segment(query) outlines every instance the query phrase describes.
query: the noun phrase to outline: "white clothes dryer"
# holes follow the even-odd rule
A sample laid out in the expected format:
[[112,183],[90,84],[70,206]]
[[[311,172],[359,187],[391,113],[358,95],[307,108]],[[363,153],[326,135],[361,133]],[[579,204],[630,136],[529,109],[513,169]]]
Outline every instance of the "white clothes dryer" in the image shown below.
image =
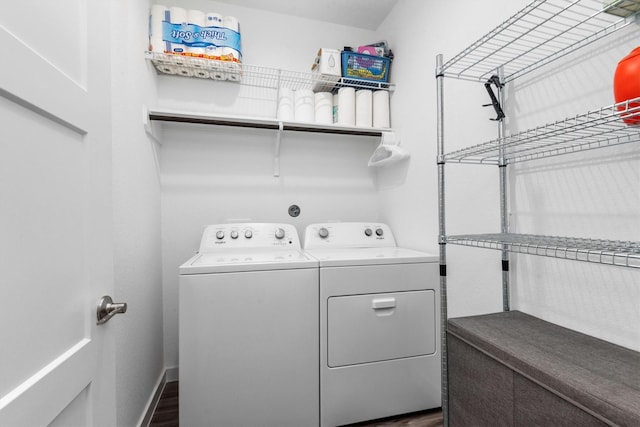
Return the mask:
[[398,247],[388,225],[377,223],[324,223],[310,225],[305,229],[304,248],[306,253],[319,261],[320,270],[320,420],[323,427],[343,425],[439,407],[441,403],[440,366],[438,256]]
[[179,409],[180,426],[241,427],[265,426],[282,427],[318,426],[319,422],[318,263],[305,255],[301,250],[299,238],[295,228],[289,224],[246,223],[211,225],[205,229],[198,253],[179,268]]

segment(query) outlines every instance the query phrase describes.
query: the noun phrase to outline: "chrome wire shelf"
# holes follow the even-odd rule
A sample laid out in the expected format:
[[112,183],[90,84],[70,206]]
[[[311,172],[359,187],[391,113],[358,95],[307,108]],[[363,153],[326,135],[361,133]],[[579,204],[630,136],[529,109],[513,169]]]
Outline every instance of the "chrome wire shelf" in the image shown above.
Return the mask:
[[[442,160],[448,163],[466,163],[499,165],[501,153],[504,157],[504,164],[560,155],[610,146],[640,141],[640,97],[616,104],[560,121],[552,123],[498,139],[445,154]],[[632,126],[625,123],[623,119],[637,123]]]
[[233,63],[212,59],[201,58],[147,51],[144,57],[152,62],[158,73],[225,81],[230,81],[249,86],[276,89],[285,87],[296,90],[301,89],[313,89],[317,91],[329,91],[336,90],[341,87],[352,87],[358,89],[383,90],[391,91],[395,88],[394,84],[386,82],[379,82],[334,76],[324,76],[313,73],[299,72],[245,64]]
[[[449,77],[486,82],[499,68],[503,68],[503,84],[570,53],[603,37],[627,26],[635,20],[638,8],[631,7],[627,4],[638,4],[638,0],[623,0],[611,1],[605,6],[606,0],[536,0],[517,13],[444,64],[437,73]],[[627,10],[628,16],[618,16],[621,10]]]
[[495,234],[459,235],[446,237],[446,242],[452,244],[507,251],[526,254],[620,266],[636,268],[640,268],[640,242],[592,239],[505,233]]

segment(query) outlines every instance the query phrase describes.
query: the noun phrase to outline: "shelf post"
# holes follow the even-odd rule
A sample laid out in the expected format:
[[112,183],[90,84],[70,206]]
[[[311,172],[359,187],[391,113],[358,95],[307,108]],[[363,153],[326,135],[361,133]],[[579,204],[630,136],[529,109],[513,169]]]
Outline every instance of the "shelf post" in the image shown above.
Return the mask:
[[445,178],[444,169],[445,165],[444,156],[444,76],[442,71],[443,59],[442,54],[437,54],[436,59],[437,107],[437,157],[438,185],[439,253],[440,275],[440,340],[441,362],[441,399],[443,419],[443,427],[449,427],[448,381],[447,328],[447,293],[446,270],[446,240],[445,217]]
[[[508,185],[507,174],[507,162],[505,158],[505,147],[501,144],[499,150],[500,211],[501,225],[501,233],[505,234],[509,232],[507,195]],[[503,245],[502,254],[502,283],[503,311],[510,311],[509,252]],[[505,85],[502,84],[504,80],[504,71],[501,66],[498,70],[498,76],[500,84],[498,87],[498,96],[500,105],[504,106],[505,94]],[[499,141],[504,141],[505,129],[505,116],[498,119],[498,135]]]

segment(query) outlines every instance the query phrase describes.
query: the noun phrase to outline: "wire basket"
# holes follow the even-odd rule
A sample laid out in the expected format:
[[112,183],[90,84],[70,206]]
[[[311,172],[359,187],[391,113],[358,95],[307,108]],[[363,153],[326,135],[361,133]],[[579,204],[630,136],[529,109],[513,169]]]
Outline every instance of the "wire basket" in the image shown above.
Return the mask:
[[387,58],[378,56],[346,51],[343,51],[341,55],[342,71],[343,78],[351,78],[370,81],[381,82],[388,82],[389,78],[390,65],[391,61]]

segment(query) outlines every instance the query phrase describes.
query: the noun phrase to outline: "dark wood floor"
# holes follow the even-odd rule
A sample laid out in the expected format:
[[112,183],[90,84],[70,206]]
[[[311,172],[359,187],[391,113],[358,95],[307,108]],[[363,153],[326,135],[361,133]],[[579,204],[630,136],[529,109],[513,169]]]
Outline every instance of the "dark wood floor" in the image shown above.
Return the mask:
[[155,410],[150,423],[150,427],[175,427],[179,426],[178,393],[178,381],[166,383],[159,402]]
[[[443,425],[442,418],[442,414],[440,410],[431,410],[395,417],[387,418],[379,420],[354,424],[350,427],[440,427]],[[153,415],[150,425],[150,427],[175,427],[179,426],[178,415],[178,382],[171,382],[166,384],[159,403]]]

